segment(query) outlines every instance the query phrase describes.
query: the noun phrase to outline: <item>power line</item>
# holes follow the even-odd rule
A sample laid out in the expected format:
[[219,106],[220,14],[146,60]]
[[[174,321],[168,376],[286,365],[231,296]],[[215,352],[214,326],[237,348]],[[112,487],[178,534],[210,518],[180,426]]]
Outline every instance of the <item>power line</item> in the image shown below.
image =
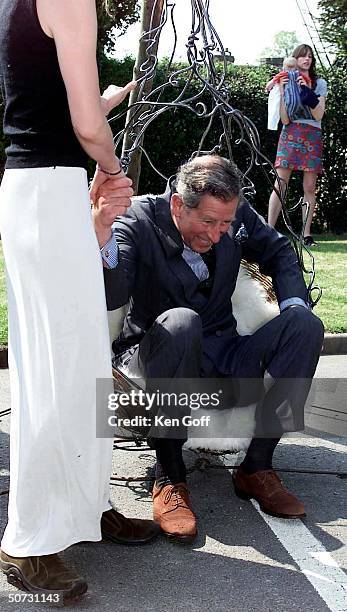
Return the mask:
[[[323,71],[326,72],[326,67],[320,55],[324,55],[327,62],[330,68],[333,68],[327,51],[324,43],[317,26],[317,18],[313,14],[307,1],[308,0],[296,0],[296,3],[305,27],[311,40],[312,46],[319,61]],[[316,44],[318,40],[320,45],[321,49],[319,52]],[[313,30],[314,35],[310,34]]]

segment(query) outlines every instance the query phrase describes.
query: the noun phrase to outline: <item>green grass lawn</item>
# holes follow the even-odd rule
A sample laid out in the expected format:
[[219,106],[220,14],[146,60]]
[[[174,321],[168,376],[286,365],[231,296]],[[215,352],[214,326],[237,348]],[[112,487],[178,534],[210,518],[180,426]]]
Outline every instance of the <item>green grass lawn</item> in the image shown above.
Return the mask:
[[[312,250],[315,257],[315,268],[316,272],[315,283],[321,287],[323,294],[314,311],[323,321],[326,332],[338,333],[347,332],[347,235],[333,236],[315,236],[319,246]],[[7,344],[7,307],[4,265],[1,243],[0,241],[0,344]]]
[[316,282],[322,289],[322,296],[314,311],[322,320],[325,326],[326,332],[338,333],[347,332],[347,235],[335,236],[329,235],[314,236],[319,246],[312,249],[315,258]]

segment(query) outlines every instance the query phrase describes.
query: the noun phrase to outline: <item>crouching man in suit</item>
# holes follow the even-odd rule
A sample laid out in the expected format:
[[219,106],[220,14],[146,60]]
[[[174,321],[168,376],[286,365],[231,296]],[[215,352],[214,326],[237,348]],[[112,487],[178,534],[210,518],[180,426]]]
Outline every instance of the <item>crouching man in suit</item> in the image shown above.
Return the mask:
[[[94,214],[95,227],[104,261],[104,275],[108,309],[113,310],[129,302],[122,333],[112,346],[117,360],[146,379],[168,379],[217,377],[262,379],[266,393],[256,410],[256,431],[242,464],[233,476],[235,492],[244,499],[256,498],[264,512],[283,518],[305,517],[304,505],[284,487],[272,466],[273,454],[283,432],[303,429],[303,409],[318,360],[323,340],[323,325],[307,306],[307,291],[295,253],[288,239],[269,226],[242,197],[238,172],[231,162],[218,156],[196,157],[181,167],[164,195],[135,197],[127,214],[112,223],[117,213],[117,198],[112,195],[118,179],[103,184]],[[190,502],[182,453],[183,439],[163,436],[150,438],[150,444],[157,451],[156,480],[153,491],[154,517],[168,537],[190,543],[197,534],[196,519]],[[271,276],[281,313],[249,337],[238,335],[230,303],[242,258],[259,263],[261,272]]]

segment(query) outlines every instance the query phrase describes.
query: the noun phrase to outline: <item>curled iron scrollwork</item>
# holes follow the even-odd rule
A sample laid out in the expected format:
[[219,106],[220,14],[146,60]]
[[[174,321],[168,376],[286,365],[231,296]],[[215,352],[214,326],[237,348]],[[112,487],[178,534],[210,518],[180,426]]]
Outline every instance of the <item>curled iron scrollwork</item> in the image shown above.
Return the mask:
[[[287,185],[278,175],[272,163],[262,151],[259,134],[255,123],[241,111],[233,106],[231,100],[231,89],[227,79],[228,55],[209,15],[210,0],[191,0],[191,28],[186,42],[187,64],[183,66],[174,64],[177,42],[177,32],[174,9],[176,4],[175,0],[165,0],[159,22],[155,26],[153,19],[159,0],[155,0],[152,13],[152,22],[149,30],[142,35],[142,41],[146,46],[146,58],[140,67],[138,81],[139,86],[137,100],[128,110],[132,111],[129,119],[124,128],[115,135],[115,147],[118,151],[126,133],[130,138],[131,145],[123,151],[121,161],[126,172],[134,152],[140,148],[154,171],[164,179],[167,179],[163,171],[155,165],[144,145],[144,136],[149,126],[163,114],[179,109],[192,114],[201,119],[207,120],[207,126],[202,126],[202,132],[198,146],[190,155],[190,159],[198,155],[215,154],[223,154],[232,160],[234,148],[244,146],[247,153],[243,158],[246,165],[240,169],[242,180],[242,190],[245,197],[253,197],[257,189],[252,180],[252,173],[255,167],[260,168],[263,179],[271,189],[275,189],[282,205],[282,215],[287,231],[297,255],[300,265],[308,280],[308,300],[312,307],[317,303],[321,295],[321,289],[315,285],[315,264],[313,255],[303,242],[304,219],[300,232],[295,231],[291,220],[293,212],[298,208],[305,208],[308,213],[308,204],[301,198],[293,207],[287,204]],[[173,49],[167,66],[165,80],[146,93],[146,84],[154,78],[158,61],[156,50],[163,29],[170,20],[174,37]],[[214,143],[212,147],[204,148],[208,137],[211,133],[212,125],[214,132]],[[111,118],[111,122],[125,115],[126,111]],[[195,87],[195,94],[190,94],[192,82]],[[170,100],[163,99],[165,93],[165,99],[170,91]]]

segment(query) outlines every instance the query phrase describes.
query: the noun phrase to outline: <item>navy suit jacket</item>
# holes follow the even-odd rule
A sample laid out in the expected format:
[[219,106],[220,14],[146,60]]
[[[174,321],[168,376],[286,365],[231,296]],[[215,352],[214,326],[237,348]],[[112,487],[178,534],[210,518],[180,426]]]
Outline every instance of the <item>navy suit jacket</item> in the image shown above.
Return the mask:
[[[213,360],[225,344],[237,335],[236,322],[232,313],[231,297],[234,291],[241,259],[259,263],[261,272],[272,277],[274,290],[279,302],[291,297],[299,297],[307,302],[307,291],[295,252],[288,239],[269,226],[246,200],[239,204],[235,219],[228,231],[215,246],[216,263],[213,287],[208,299],[198,290],[199,280],[182,257],[183,241],[172,220],[170,209],[171,192],[167,191],[163,196],[146,195],[135,199],[127,214],[116,221],[114,225],[115,234],[119,249],[119,263],[115,269],[103,268],[108,311],[129,303],[121,335],[114,343],[113,348],[116,355],[139,342],[158,316],[169,308],[184,307],[192,309],[201,316],[205,351]],[[240,243],[237,234],[243,222],[249,238]]]

